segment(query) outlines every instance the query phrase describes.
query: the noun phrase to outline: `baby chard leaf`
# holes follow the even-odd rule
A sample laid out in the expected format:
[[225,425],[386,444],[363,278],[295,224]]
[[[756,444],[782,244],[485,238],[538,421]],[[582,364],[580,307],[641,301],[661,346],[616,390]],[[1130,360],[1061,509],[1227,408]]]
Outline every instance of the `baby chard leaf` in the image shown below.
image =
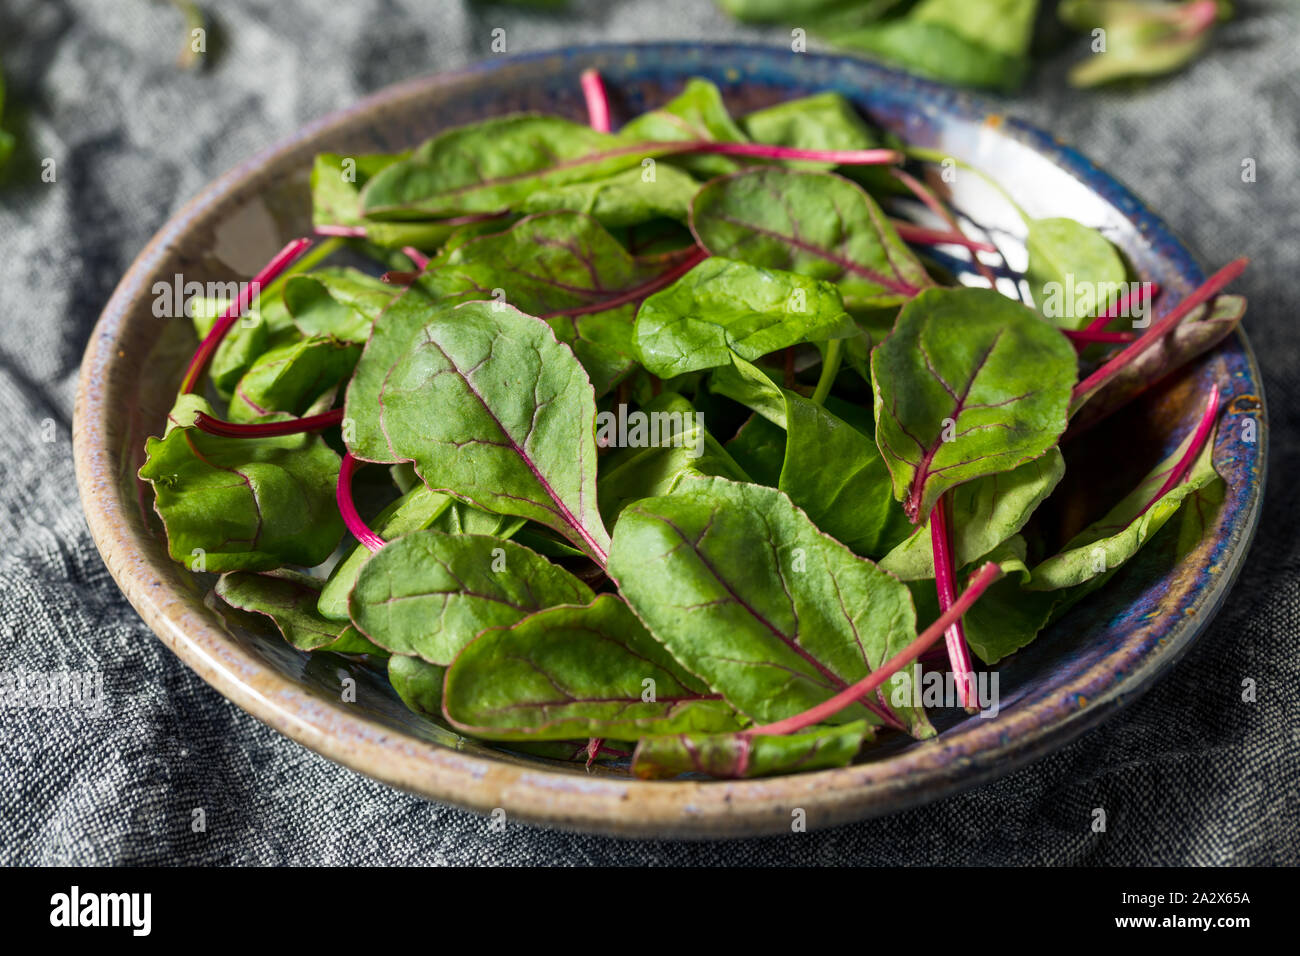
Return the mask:
[[[1039,505],[1048,497],[1064,475],[1064,460],[1059,450],[1054,447],[1046,454],[1012,470],[982,477],[956,487],[949,494],[951,541],[956,566],[961,567],[988,553],[1021,530]],[[930,579],[935,575],[930,523],[928,517],[910,536],[879,561],[879,566],[905,580]],[[1006,586],[1006,580],[992,586],[992,592]],[[986,597],[980,606],[990,603]]]
[[1106,306],[1111,296],[1118,296],[1125,288],[1127,271],[1118,251],[1100,232],[1069,218],[1026,219],[1028,230],[1026,245],[1029,259],[1025,277],[1031,288],[1034,302],[1044,316],[1057,326],[1069,329],[1079,329]]
[[164,522],[171,558],[196,570],[219,572],[235,570],[264,571],[285,565],[314,566],[329,558],[345,530],[334,499],[340,460],[318,435],[305,434],[252,438],[226,438],[207,434],[194,427],[174,427],[161,439],[150,437],[146,442],[147,459],[138,476],[154,484],[155,508]]
[[[302,337],[288,312],[281,295],[261,296],[230,330],[219,345],[208,368],[208,376],[221,395],[229,397],[240,379],[260,356],[270,349],[291,344]],[[202,298],[195,296],[189,303],[195,330],[201,341],[231,303],[226,297]]]
[[[379,513],[371,523],[372,529],[386,542],[411,532],[427,528],[454,504],[452,499],[419,484]],[[372,554],[368,548],[358,544],[336,566],[322,589],[317,607],[319,613],[333,620],[349,620],[348,597],[363,566]]]
[[[779,490],[711,477],[684,482],[674,495],[638,501],[625,509],[616,527],[610,570],[627,600],[678,661],[703,679],[748,718],[765,723],[798,714],[836,694],[905,647],[915,636],[915,614],[906,586],[823,533]],[[932,732],[921,711],[908,709],[896,712],[918,737]],[[859,704],[840,712],[840,720],[880,719]],[[910,670],[903,670],[892,679],[911,681]]]
[[919,22],[945,25],[972,42],[1010,57],[1025,57],[1028,52],[1040,0],[921,0],[908,16]]
[[1089,87],[1119,80],[1170,73],[1184,67],[1203,50],[1215,21],[1231,8],[1229,4],[1192,0],[1170,3],[1153,3],[1148,0],[1062,0],[1058,16],[1068,25],[1081,31],[1100,31],[1106,38],[1106,48],[1073,67],[1068,78],[1074,87]]
[[[1037,592],[1025,590],[1022,584],[1030,578],[1025,562],[1026,545],[1023,538],[1017,534],[983,558],[998,564],[1007,576],[992,584],[962,618],[964,636],[972,651],[986,664],[992,665],[1032,642],[1050,620],[1060,600],[1061,592]],[[919,618],[928,619],[939,616],[939,609],[936,589],[931,581],[909,581]],[[961,591],[977,570],[972,564],[958,578]]]
[[290,278],[284,288],[284,301],[297,327],[307,336],[328,336],[341,340],[362,344],[367,340],[374,321],[401,290],[357,270],[348,268],[327,268]]
[[354,425],[349,450],[359,459],[389,463],[412,461],[425,484],[487,510],[522,517],[550,526],[603,566],[610,541],[597,509],[594,394],[589,380],[568,347],[558,342],[546,323],[502,303],[470,302],[457,306],[424,307],[404,296],[381,316],[347,392],[347,417]]
[[1212,464],[1214,438],[1207,440],[1185,478],[1156,500],[1151,501],[1187,452],[1196,436],[1192,432],[1171,455],[1153,469],[1133,491],[1111,509],[1106,515],[1071,539],[1062,552],[1033,567],[1029,581],[1024,585],[1028,590],[1045,591],[1073,587],[1110,573],[1124,564],[1172,518],[1186,499],[1222,480]]
[[416,655],[432,664],[448,665],[466,644],[486,628],[507,626],[536,611],[556,605],[590,602],[593,592],[577,578],[523,546],[503,539],[473,535],[454,535],[426,530],[413,532],[386,544],[363,565],[349,599],[350,615],[356,627],[372,641],[396,654]]
[[642,738],[633,755],[632,773],[642,779],[662,779],[693,772],[720,778],[749,778],[846,766],[872,733],[864,720],[845,725],[814,728],[804,732],[786,735],[708,734],[683,734]]
[[[738,122],[745,133],[756,142],[772,145],[813,150],[854,150],[880,148],[886,145],[881,138],[858,114],[849,101],[839,93],[829,91],[784,102],[743,115]],[[804,160],[786,161],[791,168],[822,170],[833,168],[832,163]]]
[[859,554],[874,558],[884,554],[907,538],[913,527],[892,497],[891,476],[869,432],[865,433],[827,409],[791,391],[779,388],[757,367],[733,355],[732,364],[715,371],[710,388],[752,408],[769,429],[780,428],[786,431],[777,485],[821,529]]
[[1064,430],[1076,368],[1075,352],[1065,337],[1027,308],[990,289],[929,289],[903,307],[894,331],[871,355],[877,443],[893,479],[894,494],[914,523],[926,519],[944,490],[985,475],[1008,471],[1049,451]]
[[[608,522],[612,522],[626,504],[634,500],[671,494],[685,477],[696,475],[716,475],[742,481],[747,479],[747,475],[706,429],[689,401],[678,393],[665,392],[646,403],[640,410],[652,422],[662,422],[653,435],[656,445],[630,445],[609,455],[602,461],[598,484],[602,513]],[[598,426],[598,440],[605,429]]]
[[794,170],[769,165],[717,179],[702,188],[692,203],[691,225],[702,246],[712,254],[768,268],[785,270],[836,283],[849,311],[899,304],[932,284],[925,269],[889,223],[879,206],[859,185],[832,173]]
[[778,483],[785,458],[786,436],[784,429],[755,412],[741,427],[725,447],[727,451],[740,467],[754,482],[775,487]]
[[516,206],[536,190],[599,180],[631,168],[640,167],[643,160],[674,151],[671,143],[649,143],[625,136],[596,132],[588,126],[553,116],[519,114],[491,119],[446,131],[418,147],[410,157],[381,169],[365,186],[361,194],[362,213],[368,217],[399,220],[499,211]]
[[[693,141],[718,142],[747,142],[747,137],[730,115],[715,84],[699,78],[691,78],[682,93],[663,106],[640,116],[627,123],[619,135],[624,139],[650,142]],[[718,154],[675,157],[672,162],[701,177],[719,176],[734,171],[742,165],[737,161]]]
[[963,34],[954,24],[905,16],[837,34],[834,38],[837,45],[874,55],[902,65],[914,72],[950,83],[1009,91],[1020,85],[1028,69],[1029,59],[1022,55],[1012,55],[989,47]]
[[439,259],[421,276],[420,285],[438,299],[452,302],[501,297],[527,314],[545,318],[561,341],[569,344],[591,378],[599,396],[635,366],[632,324],[638,302],[659,288],[659,280],[676,264],[658,259],[640,259],[629,254],[618,241],[597,222],[583,213],[558,211],[528,217],[499,233],[469,240]]
[[303,414],[317,398],[346,379],[351,373],[361,352],[361,347],[329,337],[315,336],[267,352],[257,359],[237,384],[229,408],[229,420],[236,422],[251,422],[277,412],[286,412],[295,416]]
[[824,531],[859,554],[873,558],[887,553],[908,535],[912,526],[892,496],[890,474],[871,436],[863,433],[824,408],[787,390],[787,443],[778,487]]
[[348,627],[347,623],[326,619],[316,609],[321,587],[320,581],[302,573],[282,569],[266,573],[230,572],[222,575],[215,588],[217,594],[232,607],[270,617],[287,641],[298,650],[309,651],[325,649],[336,641]]
[[429,718],[440,718],[442,711],[442,691],[446,668],[429,663],[415,656],[393,655],[388,662],[388,675],[390,682],[400,698],[413,711]]
[[313,225],[320,226],[341,225],[354,227],[365,223],[360,208],[360,190],[370,178],[382,170],[407,158],[409,153],[387,154],[368,154],[353,156],[320,152],[314,159],[311,178]]
[[637,315],[634,336],[644,367],[661,378],[728,364],[733,352],[747,361],[803,341],[817,341],[852,336],[857,331],[834,284],[791,272],[763,268],[723,258],[713,257],[704,260],[671,286],[645,299]]
[[601,180],[541,189],[528,196],[515,208],[522,213],[540,213],[556,210],[572,211],[589,215],[608,228],[628,227],[663,218],[686,222],[691,202],[700,186],[687,172],[665,163],[657,165],[652,178],[643,167],[633,168]]
[[580,737],[598,737],[633,740],[651,734],[728,732],[741,727],[731,707],[673,660],[617,595],[603,594],[589,604],[555,607],[533,614],[510,627],[489,629],[462,650],[447,672],[443,712],[453,726],[476,737],[497,740],[553,740]]
[[764,370],[732,353],[729,362],[716,368],[710,377],[709,386],[711,392],[727,397],[749,408],[764,419],[784,431],[788,425],[788,412],[784,390],[774,382]]

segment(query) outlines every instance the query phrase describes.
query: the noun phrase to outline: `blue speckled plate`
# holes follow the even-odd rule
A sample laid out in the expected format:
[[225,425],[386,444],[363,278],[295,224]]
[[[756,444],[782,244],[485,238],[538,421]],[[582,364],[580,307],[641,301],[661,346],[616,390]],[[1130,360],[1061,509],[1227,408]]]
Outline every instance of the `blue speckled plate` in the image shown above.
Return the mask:
[[[214,182],[166,225],[132,265],[103,313],[84,358],[75,422],[78,483],[94,538],[123,591],[158,635],[220,692],[274,727],[332,759],[398,787],[486,812],[499,807],[515,819],[617,834],[699,837],[788,832],[793,809],[804,809],[809,825],[828,825],[895,811],[989,780],[1059,747],[1110,715],[1167,670],[1205,629],[1243,563],[1261,505],[1266,448],[1237,438],[1241,416],[1264,417],[1259,371],[1241,332],[1138,403],[1123,420],[1143,441],[1125,445],[1125,461],[1112,463],[1101,431],[1086,487],[1106,489],[1106,476],[1140,474],[1135,458],[1157,460],[1177,443],[1195,418],[1198,394],[1217,380],[1228,396],[1214,461],[1227,482],[1227,498],[1208,536],[1171,571],[1157,540],[1101,591],[1000,667],[1001,713],[945,723],[937,740],[883,747],[850,768],[754,781],[635,781],[616,769],[588,774],[580,768],[503,753],[461,738],[407,713],[379,676],[334,655],[298,655],[259,621],[218,612],[206,580],[170,563],[148,496],[135,477],[146,435],[158,434],[193,339],[187,321],[155,319],[150,289],[156,279],[219,280],[249,275],[289,237],[309,231],[308,168],[317,150],[352,153],[405,148],[448,126],[516,110],[537,110],[584,118],[578,73],[594,65],[607,79],[617,120],[669,99],[691,75],[717,81],[736,113],[829,88],[847,95],[878,125],[994,172],[1032,215],[1066,215],[1098,227],[1123,248],[1140,277],[1161,283],[1165,306],[1198,285],[1203,274],[1191,255],[1133,195],[1085,158],[1045,133],[999,115],[965,94],[855,59],[743,46],[658,44],[600,47],[495,59],[464,72],[418,80],[392,88],[310,126]],[[953,201],[1004,247],[1013,266],[1022,253],[1015,219],[975,177],[957,177]],[[357,703],[341,702],[339,685],[349,675],[358,681]]]

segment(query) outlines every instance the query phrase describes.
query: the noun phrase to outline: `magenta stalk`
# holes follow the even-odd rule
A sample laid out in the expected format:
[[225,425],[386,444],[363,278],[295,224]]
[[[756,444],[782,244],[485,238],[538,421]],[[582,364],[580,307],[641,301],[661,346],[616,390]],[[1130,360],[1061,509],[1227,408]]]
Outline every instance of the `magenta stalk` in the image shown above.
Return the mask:
[[349,226],[329,224],[314,225],[314,232],[320,236],[366,239],[366,231],[364,227],[358,226]]
[[280,436],[316,431],[341,423],[344,413],[343,409],[337,409],[317,415],[274,422],[254,423],[237,423],[221,420],[202,412],[196,413],[195,426],[205,433],[227,438],[254,438]]
[[[890,172],[917,197],[928,209],[945,222],[953,233],[962,234],[959,224],[947,208],[931,190],[909,173],[901,169],[894,169]],[[970,256],[973,264],[982,277],[989,283],[990,288],[996,288],[996,278],[990,268],[979,258],[975,249],[970,248]]]
[[400,251],[410,259],[419,271],[423,271],[427,268],[429,261],[429,257],[425,256],[421,251],[412,246],[406,246]]
[[181,381],[180,394],[192,392],[200,376],[231,326],[248,309],[263,287],[275,279],[313,243],[310,239],[300,238],[289,243],[248,283],[243,285],[235,300],[216,321],[193,355]]
[[902,239],[906,242],[917,245],[955,245],[964,247],[972,251],[998,253],[997,247],[989,243],[968,238],[959,232],[928,228],[900,220],[891,220],[891,224]]
[[1169,473],[1160,488],[1144,506],[1137,517],[1146,513],[1157,501],[1182,482],[1201,453],[1210,436],[1218,415],[1220,396],[1220,389],[1217,383],[1212,387],[1207,404],[1194,432],[1187,449]]
[[[956,601],[956,575],[944,496],[940,496],[930,515],[933,560],[937,595],[940,612],[947,611]],[[968,711],[978,707],[974,691],[973,670],[961,620],[957,620],[944,632],[950,667],[955,679],[959,705]]]
[[597,132],[607,133],[611,131],[610,113],[607,95],[602,79],[596,69],[587,69],[582,72],[580,79],[588,113],[590,127]]
[[800,160],[833,163],[837,165],[895,165],[904,162],[904,155],[896,150],[884,149],[842,150],[822,150],[775,146],[766,144],[701,141],[692,142],[651,144],[668,147],[671,152],[705,153],[742,156],[762,159],[785,160]]
[[793,733],[822,722],[876,690],[900,670],[911,663],[948,630],[1003,573],[998,565],[989,561],[976,573],[963,593],[952,606],[901,651],[862,680],[839,692],[827,700],[797,715],[741,732],[746,736],[779,735]]
[[385,544],[384,540],[367,526],[359,516],[352,498],[351,487],[354,472],[359,461],[349,452],[344,454],[340,466],[338,481],[336,487],[336,498],[340,513],[347,528],[356,540],[372,552],[378,552]]
[[1125,343],[1134,341],[1137,337],[1135,333],[1118,331],[1113,332],[1101,331],[1062,329],[1063,334],[1075,344],[1076,348],[1081,348],[1093,343]]
[[[1136,291],[1128,289],[1104,310],[1100,313],[1081,331],[1088,335],[1104,332],[1106,326],[1118,316],[1127,313],[1131,305],[1140,305],[1146,301],[1148,296],[1153,299],[1159,292],[1160,286],[1156,283],[1144,283],[1138,285]],[[1075,351],[1082,351],[1088,342],[1104,340],[1075,338]]]
[[708,253],[696,246],[684,260],[664,273],[642,284],[615,297],[586,305],[545,313],[541,318],[582,315],[603,311],[646,298],[654,292],[672,283],[708,257]]

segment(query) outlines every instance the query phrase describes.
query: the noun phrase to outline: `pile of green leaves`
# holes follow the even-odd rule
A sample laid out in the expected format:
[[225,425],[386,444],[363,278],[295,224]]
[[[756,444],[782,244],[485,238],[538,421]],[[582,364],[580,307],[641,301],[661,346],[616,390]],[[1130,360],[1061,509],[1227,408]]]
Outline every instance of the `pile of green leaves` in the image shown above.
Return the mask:
[[[807,29],[840,49],[864,53],[930,77],[959,85],[1012,91],[1023,84],[1032,63],[1039,0],[718,0],[719,6],[743,21],[762,23],[780,23]],[[1215,22],[1231,17],[1231,6],[1221,0],[1062,0],[1057,9],[1060,22],[1070,29],[1089,35],[1092,53],[1069,73],[1072,85],[1086,87],[1119,80],[1167,74],[1183,67],[1203,50]]]
[[[448,131],[404,154],[317,157],[312,181],[316,223],[347,228],[354,249],[414,270],[379,278],[358,267],[315,263],[274,280],[204,363],[206,392],[181,394],[162,437],[149,438],[140,477],[151,483],[172,556],[195,571],[220,573],[215,592],[231,607],[270,618],[295,649],[356,655],[383,668],[411,709],[468,736],[561,759],[631,759],[636,775],[753,776],[845,764],[880,733],[935,734],[925,709],[908,693],[923,673],[919,652],[946,629],[988,665],[1026,646],[1055,617],[1104,582],[1170,521],[1190,545],[1222,495],[1205,426],[1090,523],[1065,535],[1039,517],[1068,467],[1060,443],[1072,417],[1089,407],[1112,410],[1228,333],[1245,305],[1210,286],[1120,352],[1076,330],[1108,324],[1092,313],[1053,318],[994,289],[947,285],[922,249],[904,242],[883,207],[897,192],[885,167],[835,167],[884,141],[838,94],[825,93],[733,119],[713,85],[696,79],[674,101],[607,134],[551,116],[514,115]],[[1032,220],[1029,289],[1063,274],[1123,282],[1124,261],[1101,235],[1070,220]],[[195,302],[198,335],[220,337],[226,303]]]

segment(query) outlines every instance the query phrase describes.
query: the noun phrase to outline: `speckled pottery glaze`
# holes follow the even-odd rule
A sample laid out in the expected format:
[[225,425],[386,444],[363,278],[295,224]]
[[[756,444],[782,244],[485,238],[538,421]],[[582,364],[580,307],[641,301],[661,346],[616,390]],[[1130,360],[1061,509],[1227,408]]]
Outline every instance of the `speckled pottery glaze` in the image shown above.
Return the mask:
[[[153,316],[155,281],[246,279],[290,237],[310,232],[308,175],[313,154],[324,149],[349,154],[403,149],[447,127],[510,112],[530,109],[584,119],[578,73],[593,66],[605,75],[618,121],[672,97],[690,75],[715,80],[736,113],[822,90],[843,92],[877,125],[996,173],[1031,215],[1066,215],[1099,227],[1123,249],[1140,277],[1160,283],[1164,307],[1191,291],[1203,276],[1190,254],[1129,191],[1051,135],[999,115],[966,94],[855,59],[749,46],[657,44],[604,46],[495,59],[466,71],[407,82],[318,121],[215,181],[164,226],[125,274],[98,322],[84,357],[73,426],[78,485],[94,540],[125,595],[159,637],[209,684],[251,714],[332,760],[400,788],[485,813],[501,807],[511,819],[617,835],[704,838],[789,832],[792,810],[802,808],[810,826],[827,826],[900,810],[991,779],[1063,745],[1112,714],[1166,671],[1203,631],[1241,568],[1260,509],[1266,457],[1262,383],[1246,338],[1240,332],[1124,413],[1144,429],[1146,454],[1153,463],[1177,444],[1197,415],[1197,397],[1215,380],[1226,390],[1226,410],[1215,451],[1215,465],[1227,481],[1227,499],[1211,532],[1171,572],[1156,542],[1028,648],[999,665],[1001,709],[996,719],[949,718],[936,740],[883,745],[849,768],[752,781],[636,781],[617,768],[595,770],[504,753],[457,736],[407,712],[380,675],[336,655],[305,656],[291,649],[264,621],[223,610],[210,594],[212,576],[193,574],[169,560],[149,489],[136,479],[146,436],[159,433],[194,340],[188,321]],[[953,202],[983,225],[1001,215],[973,177],[958,177]],[[1259,421],[1259,443],[1241,442],[1237,425],[1248,414]],[[339,684],[349,674],[358,681],[358,703],[341,703]],[[1122,474],[1138,474],[1126,445]]]

